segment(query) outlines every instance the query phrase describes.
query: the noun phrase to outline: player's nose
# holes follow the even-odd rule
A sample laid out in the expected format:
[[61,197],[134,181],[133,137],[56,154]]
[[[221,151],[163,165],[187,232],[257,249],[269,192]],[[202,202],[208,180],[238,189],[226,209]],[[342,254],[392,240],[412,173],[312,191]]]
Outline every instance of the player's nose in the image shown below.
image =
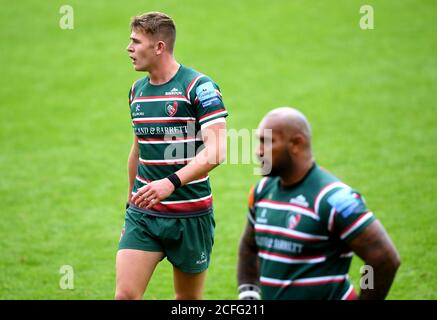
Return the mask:
[[259,145],[256,149],[255,153],[258,158],[258,159],[262,158],[264,154],[263,149],[261,145]]

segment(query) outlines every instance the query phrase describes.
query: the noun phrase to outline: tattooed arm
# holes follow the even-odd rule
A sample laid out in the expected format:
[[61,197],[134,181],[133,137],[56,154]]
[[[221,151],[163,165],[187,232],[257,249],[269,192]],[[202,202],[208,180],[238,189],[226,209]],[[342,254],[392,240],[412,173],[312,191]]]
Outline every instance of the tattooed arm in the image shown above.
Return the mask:
[[255,240],[255,234],[254,229],[252,224],[248,222],[242,237],[240,241],[238,261],[237,274],[238,285],[240,286],[243,284],[253,284],[257,286],[259,285],[259,273],[258,250]]
[[398,253],[392,242],[381,223],[376,220],[366,227],[362,233],[348,243],[349,246],[365,263],[373,268],[374,282],[373,289],[362,289],[359,298],[361,300],[376,299],[384,299],[387,295],[394,279],[397,270],[400,264],[400,258]]

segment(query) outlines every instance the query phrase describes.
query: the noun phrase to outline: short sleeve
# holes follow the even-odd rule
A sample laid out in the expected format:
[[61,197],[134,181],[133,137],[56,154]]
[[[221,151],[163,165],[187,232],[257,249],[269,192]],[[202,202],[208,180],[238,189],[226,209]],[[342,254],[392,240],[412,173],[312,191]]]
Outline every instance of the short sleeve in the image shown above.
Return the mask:
[[255,224],[255,210],[254,206],[255,200],[255,186],[252,186],[249,193],[248,204],[248,221],[253,227]]
[[128,98],[129,108],[131,106],[132,102],[132,87],[129,91]]
[[350,188],[343,187],[335,189],[324,197],[322,210],[327,218],[327,227],[330,232],[335,234],[342,240],[348,242],[357,236],[371,223],[376,219],[373,214],[366,206],[364,198],[360,194],[360,193]]
[[201,76],[195,84],[193,88],[190,93],[190,99],[195,109],[196,117],[198,121],[201,126],[205,125],[205,124],[217,119],[227,117],[228,113],[224,105],[222,95],[219,88],[217,84],[212,81],[209,77],[205,76]]
[[132,85],[129,91],[128,98],[129,104],[129,108],[133,102],[135,98],[136,89],[135,87],[138,81],[137,79]]

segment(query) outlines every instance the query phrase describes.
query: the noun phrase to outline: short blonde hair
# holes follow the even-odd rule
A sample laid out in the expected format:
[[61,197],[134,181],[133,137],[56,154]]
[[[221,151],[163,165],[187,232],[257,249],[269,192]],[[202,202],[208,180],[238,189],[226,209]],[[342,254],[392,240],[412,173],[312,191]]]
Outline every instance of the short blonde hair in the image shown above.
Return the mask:
[[165,14],[160,12],[149,12],[142,15],[133,17],[130,25],[132,29],[138,29],[149,35],[150,35],[156,39],[161,40],[165,42],[170,52],[173,52],[175,42],[176,38],[176,28],[172,18]]

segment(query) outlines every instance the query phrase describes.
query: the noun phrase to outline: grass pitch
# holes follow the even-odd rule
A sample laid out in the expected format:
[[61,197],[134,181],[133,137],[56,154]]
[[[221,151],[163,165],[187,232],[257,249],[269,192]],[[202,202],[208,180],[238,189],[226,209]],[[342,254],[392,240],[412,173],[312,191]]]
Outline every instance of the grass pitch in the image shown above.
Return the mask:
[[[229,114],[228,127],[254,129],[268,109],[286,105],[297,107],[307,115],[313,128],[315,154],[318,162],[364,194],[370,207],[385,226],[400,252],[402,264],[389,295],[389,299],[436,299],[437,234],[435,221],[437,178],[436,126],[437,40],[435,34],[437,3],[429,1],[369,1],[374,9],[375,30],[361,30],[359,26],[361,1],[215,1],[69,1],[74,10],[74,30],[62,30],[59,26],[61,1],[40,2],[24,0],[11,3],[1,0],[0,155],[0,193],[2,218],[0,224],[0,299],[112,299],[114,294],[116,249],[123,220],[127,185],[126,163],[132,136],[126,95],[133,81],[145,75],[134,72],[125,50],[128,42],[130,16],[158,9],[175,18],[178,32],[175,54],[178,61],[208,74],[220,85]],[[215,244],[205,290],[205,299],[235,299],[237,246],[246,218],[246,202],[248,189],[258,178],[252,174],[254,165],[224,165],[211,173],[217,226]],[[146,294],[145,299],[173,299],[172,273],[168,261],[158,266]],[[75,272],[74,290],[60,290],[61,265],[72,265]],[[358,286],[360,261],[355,257],[350,275]]]

